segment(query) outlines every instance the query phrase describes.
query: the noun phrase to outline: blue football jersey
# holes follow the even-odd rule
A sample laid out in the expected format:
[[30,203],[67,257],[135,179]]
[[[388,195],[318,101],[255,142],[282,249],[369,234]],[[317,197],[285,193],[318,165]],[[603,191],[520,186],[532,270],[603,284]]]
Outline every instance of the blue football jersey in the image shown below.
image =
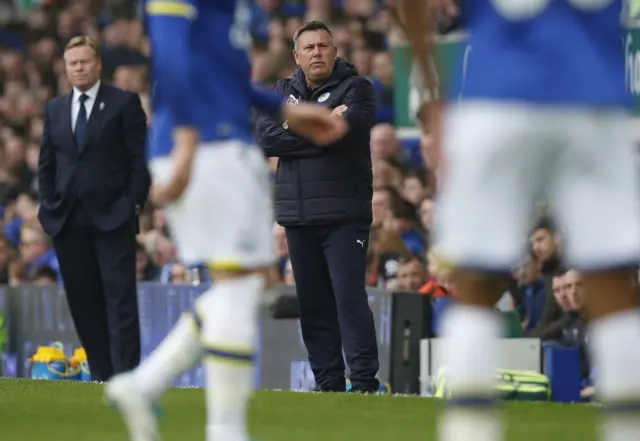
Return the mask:
[[228,140],[240,140],[252,144],[251,108],[256,107],[265,112],[279,112],[282,100],[273,92],[256,88],[250,81],[251,68],[247,52],[251,44],[250,26],[251,16],[248,0],[147,0],[146,5],[147,20],[151,45],[151,65],[153,118],[151,125],[149,157],[165,156],[170,153],[172,146],[172,131],[177,126],[192,126],[198,129],[202,144]]
[[462,90],[464,99],[511,100],[543,104],[591,106],[626,107],[632,102],[625,86],[624,48],[622,42],[622,0],[465,0],[463,10],[471,48],[465,74],[458,68],[459,76],[452,84],[451,97],[457,97]]

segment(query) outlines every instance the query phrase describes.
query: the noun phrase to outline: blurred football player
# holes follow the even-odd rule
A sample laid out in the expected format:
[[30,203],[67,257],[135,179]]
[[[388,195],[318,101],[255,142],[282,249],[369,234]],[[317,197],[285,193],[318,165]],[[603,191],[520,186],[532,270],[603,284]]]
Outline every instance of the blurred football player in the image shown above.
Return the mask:
[[[523,243],[532,220],[535,198],[546,191],[564,236],[564,255],[568,264],[583,271],[590,321],[589,341],[598,371],[598,394],[608,411],[603,421],[604,441],[637,441],[640,431],[640,314],[629,269],[637,266],[640,248],[640,188],[628,126],[629,93],[625,89],[625,62],[621,35],[622,0],[478,0],[458,2],[443,0],[399,0],[399,13],[429,88],[435,89],[429,58],[431,39],[427,36],[439,14],[461,12],[471,48],[465,72],[457,78],[447,96],[457,99],[464,85],[463,99],[449,103],[443,117],[442,136],[441,192],[438,198],[437,243],[454,267],[460,303],[445,317],[444,337],[449,339],[446,363],[449,369],[453,399],[443,415],[439,429],[441,441],[494,441],[502,439],[502,425],[493,405],[492,376],[499,363],[497,343],[504,326],[493,307],[503,291],[506,271],[524,254]],[[431,129],[437,129],[438,103],[431,105]]]
[[133,441],[156,441],[160,439],[153,405],[179,374],[191,368],[203,357],[206,379],[207,422],[206,439],[210,441],[248,441],[245,408],[255,380],[253,364],[257,335],[257,317],[259,298],[267,284],[267,275],[275,260],[271,230],[273,225],[271,187],[267,166],[261,151],[253,145],[250,117],[251,107],[281,115],[290,129],[320,145],[325,145],[338,139],[346,133],[345,119],[330,115],[330,110],[317,104],[301,103],[296,106],[284,105],[276,95],[253,87],[250,81],[250,66],[246,51],[252,41],[248,29],[250,17],[248,6],[244,0],[178,1],[149,0],[146,4],[152,49],[154,86],[153,101],[154,111],[150,146],[151,166],[155,181],[152,196],[153,203],[165,205],[167,218],[182,261],[187,264],[202,261],[209,262],[215,284],[196,301],[193,313],[184,315],[167,337],[137,369],[113,379],[106,387],[106,398],[120,411]]

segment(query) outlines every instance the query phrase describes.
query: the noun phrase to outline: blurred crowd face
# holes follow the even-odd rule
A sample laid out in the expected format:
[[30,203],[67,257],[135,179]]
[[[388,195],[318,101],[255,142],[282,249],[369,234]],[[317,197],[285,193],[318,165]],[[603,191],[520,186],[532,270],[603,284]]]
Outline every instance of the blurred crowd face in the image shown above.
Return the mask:
[[324,30],[304,31],[298,38],[294,52],[294,56],[296,63],[302,70],[308,83],[312,86],[316,86],[321,84],[329,78],[333,70],[337,54],[337,50],[329,33]]
[[180,284],[184,284],[188,283],[188,271],[185,265],[181,263],[174,263],[171,267],[171,279],[172,283]]
[[6,167],[10,169],[15,169],[21,166],[25,160],[25,154],[24,145],[23,141],[19,138],[12,136],[5,141],[4,146],[4,153],[3,162]]
[[302,26],[303,22],[302,23],[302,18],[298,17],[291,17],[286,20],[284,30],[287,36],[292,36],[295,34],[296,30]]
[[37,42],[34,48],[33,55],[33,59],[39,62],[44,63],[51,62],[54,58],[56,53],[57,45],[55,41],[51,38],[44,38]]
[[4,97],[14,99],[16,99],[23,95],[25,92],[26,87],[24,83],[20,81],[7,81],[4,86]]
[[373,61],[372,53],[369,49],[363,48],[354,51],[352,55],[352,61],[358,71],[359,74],[363,76],[370,76],[372,73],[372,65]]
[[33,263],[36,259],[44,254],[47,248],[43,235],[29,228],[24,228],[21,233],[20,248],[20,254],[23,261],[28,264]]
[[87,45],[83,45],[72,48],[66,51],[64,56],[65,62],[65,66],[69,83],[80,90],[85,91],[92,87],[99,79],[102,67],[101,62],[92,48]]
[[418,291],[423,286],[426,281],[426,273],[424,265],[417,259],[413,259],[409,261],[399,264],[396,279],[398,289],[405,291]]
[[268,53],[259,53],[252,56],[252,67],[251,71],[252,77],[252,81],[259,82],[266,81],[270,73],[270,62],[271,58]]
[[571,309],[579,310],[583,305],[584,291],[581,274],[575,270],[569,270],[564,277],[565,287],[567,294],[568,299],[571,304]]
[[43,126],[44,128],[43,120],[40,118],[36,118],[31,121],[31,123],[29,131],[29,135],[32,140],[37,141],[39,142],[43,134]]
[[514,275],[518,283],[518,285],[523,286],[529,285],[536,281],[539,277],[540,273],[535,261],[529,255],[524,263],[520,266],[514,271]]
[[[0,68],[3,72],[6,81],[16,80],[20,78],[22,74],[22,57],[16,53],[11,52],[0,55]],[[5,85],[6,88],[6,82]]]
[[435,215],[435,201],[428,199],[424,199],[421,203],[419,207],[421,224],[426,231],[432,231],[435,223],[434,219]]
[[138,20],[131,20],[127,22],[126,43],[127,46],[133,49],[137,49],[139,46],[141,41],[143,41],[144,33],[144,27],[142,21]]
[[17,199],[15,206],[16,213],[24,222],[27,225],[37,222],[37,215],[38,207],[37,203],[24,194],[20,194]]
[[138,93],[145,93],[145,86],[142,72],[136,68],[126,66],[122,66],[117,68],[114,74],[114,84],[121,89]]
[[344,0],[344,9],[346,14],[350,16],[364,17],[368,17],[372,15],[374,11],[375,7],[375,2],[372,0]]
[[531,247],[537,261],[540,263],[548,261],[556,252],[556,245],[554,235],[546,229],[540,228],[533,232],[530,238]]
[[304,21],[311,21],[316,20],[327,21],[330,17],[331,7],[332,5],[331,0],[306,0],[306,6],[307,10]]
[[554,298],[559,306],[564,311],[570,311],[573,305],[571,300],[569,297],[569,293],[567,287],[566,278],[565,280],[566,275],[552,277],[552,287]]
[[285,38],[285,29],[284,24],[280,21],[274,21],[269,22],[269,48],[272,53],[278,53],[285,48],[284,44]]
[[376,159],[396,156],[399,151],[399,145],[394,126],[385,123],[374,126],[371,132],[371,150],[373,158]]
[[372,227],[380,227],[388,216],[390,209],[390,196],[388,191],[381,190],[377,190],[373,192],[372,201]]
[[172,241],[157,230],[151,230],[153,231],[147,234],[152,245],[148,251],[151,256],[153,263],[157,266],[161,266],[174,261],[177,260],[177,256],[175,246]]
[[403,188],[403,194],[404,198],[414,206],[418,206],[423,200],[426,196],[426,189],[422,182],[418,177],[414,176],[409,176],[404,179]]
[[407,229],[406,223],[405,219],[401,219],[394,216],[391,210],[387,215],[387,216],[383,222],[383,227],[385,230],[392,231],[399,233],[401,233]]
[[373,183],[374,187],[385,187],[389,186],[397,189],[401,189],[403,180],[402,170],[397,169],[384,160],[380,159],[374,161],[372,167]]
[[379,52],[374,55],[372,62],[373,66],[373,75],[380,80],[383,84],[388,85],[393,85],[393,64],[389,53],[385,52]]

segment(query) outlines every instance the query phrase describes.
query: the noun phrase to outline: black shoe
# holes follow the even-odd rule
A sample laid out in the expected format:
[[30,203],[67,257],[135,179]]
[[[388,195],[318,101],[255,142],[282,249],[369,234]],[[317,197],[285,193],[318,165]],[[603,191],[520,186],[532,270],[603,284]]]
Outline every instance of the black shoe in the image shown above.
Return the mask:
[[318,392],[323,393],[327,392],[332,393],[342,393],[346,391],[346,386],[343,382],[342,387],[336,384],[324,385],[317,385],[313,390],[313,392]]
[[352,383],[349,389],[349,393],[372,394],[388,393],[386,386],[382,387],[377,378],[376,377],[375,381],[362,384],[353,385]]
[[351,393],[366,394],[377,394],[378,392],[378,388],[373,389],[371,388],[361,388],[363,387],[353,388],[353,387],[347,392]]

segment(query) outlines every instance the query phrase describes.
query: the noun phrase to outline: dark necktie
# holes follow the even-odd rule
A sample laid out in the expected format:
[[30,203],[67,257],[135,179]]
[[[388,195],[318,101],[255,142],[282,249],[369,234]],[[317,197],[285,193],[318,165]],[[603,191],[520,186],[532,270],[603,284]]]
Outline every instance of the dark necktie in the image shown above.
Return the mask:
[[77,147],[81,152],[83,148],[86,136],[87,122],[87,114],[85,106],[85,103],[89,96],[83,93],[79,98],[80,106],[77,117],[75,128],[75,138]]

